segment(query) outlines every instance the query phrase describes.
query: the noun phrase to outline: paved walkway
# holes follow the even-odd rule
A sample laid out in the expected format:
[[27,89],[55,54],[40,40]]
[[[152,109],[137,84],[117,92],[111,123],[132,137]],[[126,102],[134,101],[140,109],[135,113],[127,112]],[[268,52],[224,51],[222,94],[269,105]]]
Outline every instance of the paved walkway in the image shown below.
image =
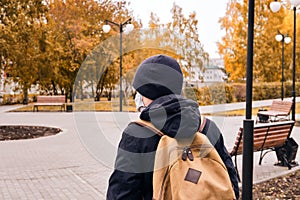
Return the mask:
[[[28,140],[10,141],[0,141],[0,199],[9,200],[23,199],[21,200],[50,199],[60,200],[73,199],[79,200],[100,199],[105,199],[105,195],[108,179],[111,173],[119,139],[122,131],[128,122],[138,117],[138,113],[117,113],[95,112],[74,112],[70,113],[64,112],[25,112],[27,113],[5,112],[16,107],[13,106],[0,106],[0,125],[42,125],[62,128],[63,132],[57,135]],[[255,153],[253,182],[258,182],[299,169],[299,167],[295,167],[291,171],[284,167],[276,167],[272,165],[276,162],[275,152],[266,155],[261,166],[258,165],[258,154]],[[223,131],[225,142],[228,147],[232,146],[238,129],[242,124],[244,117],[211,117],[219,126]],[[300,127],[295,127],[292,134],[295,139],[300,142],[299,131]],[[238,163],[241,173],[242,161],[242,156],[238,156]],[[212,107],[201,107],[201,113],[205,109],[217,109]],[[299,150],[296,158],[299,162]],[[237,107],[233,105],[225,107]]]

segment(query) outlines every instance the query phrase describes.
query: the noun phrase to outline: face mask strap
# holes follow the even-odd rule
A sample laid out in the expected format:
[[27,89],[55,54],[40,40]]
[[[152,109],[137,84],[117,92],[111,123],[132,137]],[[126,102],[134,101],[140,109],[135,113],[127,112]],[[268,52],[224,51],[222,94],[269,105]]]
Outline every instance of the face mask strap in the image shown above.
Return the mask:
[[141,94],[137,92],[135,96],[135,102],[137,111],[141,112],[142,110],[146,108],[146,107],[143,102],[142,97],[142,95]]

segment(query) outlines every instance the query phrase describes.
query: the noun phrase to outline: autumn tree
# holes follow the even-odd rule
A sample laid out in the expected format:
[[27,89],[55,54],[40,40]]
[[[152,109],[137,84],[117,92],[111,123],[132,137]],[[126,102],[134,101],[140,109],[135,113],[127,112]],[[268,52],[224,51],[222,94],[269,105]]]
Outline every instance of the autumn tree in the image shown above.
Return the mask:
[[[112,91],[114,90],[120,78],[120,42],[120,26],[117,24],[123,24],[122,27],[124,32],[122,32],[122,75],[126,74],[129,69],[132,68],[134,59],[130,53],[131,49],[135,48],[139,37],[136,30],[127,35],[126,26],[123,22],[131,18],[131,22],[137,30],[140,24],[131,17],[131,13],[127,8],[128,3],[125,1],[120,1],[110,5],[111,9],[106,8],[110,15],[105,16],[101,16],[101,25],[99,30],[101,39],[97,46],[89,53],[80,70],[80,74],[76,81],[77,82],[83,78],[87,82],[92,91],[96,101],[99,101],[102,94],[106,91],[110,100]],[[105,33],[101,30],[106,20],[116,23],[114,24],[108,22],[111,26],[111,32]],[[83,74],[89,74],[88,77],[83,77]]]
[[[254,82],[264,82],[281,81],[281,44],[274,39],[279,30],[282,33],[291,35],[292,33],[289,27],[290,25],[285,18],[289,16],[286,10],[281,9],[279,13],[272,13],[269,7],[271,0],[266,1],[255,1],[255,14],[254,37],[254,51],[253,70]],[[248,18],[247,20],[248,6],[246,0],[230,0],[227,5],[225,17],[220,18],[220,22],[222,29],[224,29],[226,34],[218,44],[219,52],[223,56],[225,68],[229,74],[229,81],[241,82],[245,81],[246,77],[247,44],[247,28]],[[291,45],[285,47],[285,67],[287,70],[291,62]]]
[[42,41],[44,36],[44,32],[43,28],[45,24],[45,16],[47,9],[42,0],[27,0],[23,1],[17,0],[4,0],[0,2],[1,11],[0,17],[1,35],[0,33],[1,47],[1,55],[5,57],[11,64],[6,66],[10,69],[5,69],[13,79],[14,82],[19,84],[21,90],[23,91],[24,97],[23,103],[28,103],[28,91],[31,87],[31,85],[35,83],[37,79],[38,69],[41,64],[41,60],[44,56],[44,45]]
[[246,20],[244,15],[247,13],[242,5],[239,0],[232,0],[227,5],[226,13],[224,17],[220,19],[222,29],[225,29],[226,35],[222,39],[222,43],[219,43],[219,51],[221,55],[223,55],[224,60],[224,64],[229,75],[230,80],[239,80],[241,81],[245,79],[246,75],[246,54],[247,40],[244,39],[247,37],[247,31]]
[[115,8],[113,4],[109,1],[103,1],[99,2],[92,0],[72,0],[68,1],[56,0],[51,0],[49,3],[50,11],[49,25],[51,28],[51,44],[53,51],[53,63],[59,74],[57,81],[61,88],[65,88],[66,92],[72,101],[73,86],[78,70],[86,57],[105,37],[101,29],[105,19],[111,17],[112,12]]
[[187,18],[184,16],[182,8],[174,3],[171,10],[172,16],[172,21],[166,24],[167,29],[171,31],[167,33],[170,34],[167,41],[172,47],[176,49],[177,53],[181,56],[180,61],[184,71],[188,73],[185,75],[191,75],[190,71],[191,67],[198,67],[202,71],[204,71],[204,63],[208,62],[209,55],[204,49],[202,44],[201,44],[197,26],[198,26],[198,21],[196,18],[196,13],[194,12],[190,13]]
[[200,41],[197,27],[198,23],[195,12],[190,13],[187,18],[184,16],[182,8],[174,3],[172,8],[170,11],[172,14],[172,20],[165,24],[160,23],[159,17],[154,13],[150,13],[149,29],[143,32],[143,37],[142,44],[146,47],[148,47],[148,50],[143,52],[146,57],[163,52],[177,59],[181,65],[185,76],[191,75],[190,70],[193,67],[197,67],[201,70],[204,70],[204,65],[208,60],[208,53],[204,51],[203,46]]

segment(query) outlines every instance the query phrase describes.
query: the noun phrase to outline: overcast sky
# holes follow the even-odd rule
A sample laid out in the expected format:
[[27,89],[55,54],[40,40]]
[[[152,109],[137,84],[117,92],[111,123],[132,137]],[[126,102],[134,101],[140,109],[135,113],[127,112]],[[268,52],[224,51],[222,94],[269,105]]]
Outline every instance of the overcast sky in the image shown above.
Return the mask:
[[224,16],[226,7],[228,0],[129,0],[134,15],[142,20],[143,24],[147,26],[150,19],[150,13],[152,12],[156,13],[162,23],[171,21],[171,13],[170,11],[172,7],[174,2],[181,7],[186,18],[189,16],[187,15],[195,10],[198,21],[198,29],[200,37],[200,40],[204,46],[204,50],[208,52],[211,58],[219,58],[217,51],[217,47],[216,42],[221,40],[221,38],[224,34],[224,31],[221,31],[220,26],[218,22],[219,18]]

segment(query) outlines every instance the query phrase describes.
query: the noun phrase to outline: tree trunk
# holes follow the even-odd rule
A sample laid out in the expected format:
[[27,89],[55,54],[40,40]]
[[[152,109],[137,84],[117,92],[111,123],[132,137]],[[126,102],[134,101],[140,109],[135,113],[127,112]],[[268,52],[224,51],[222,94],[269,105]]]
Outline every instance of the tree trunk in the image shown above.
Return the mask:
[[70,87],[70,93],[69,98],[70,102],[73,102],[74,96],[73,97],[74,93],[73,95],[73,89],[74,88]]
[[51,79],[52,88],[53,86],[53,91],[54,95],[58,95],[58,92],[54,81],[52,80]]
[[96,90],[96,94],[95,101],[100,101],[101,95],[103,91],[105,79],[108,71],[108,69],[106,69],[103,74],[100,78],[100,80],[98,82]]
[[112,95],[112,88],[110,88],[108,94],[108,98],[107,96],[108,101],[111,101]]
[[23,90],[24,95],[23,100],[23,104],[26,105],[28,104],[28,90],[29,89],[25,88]]

